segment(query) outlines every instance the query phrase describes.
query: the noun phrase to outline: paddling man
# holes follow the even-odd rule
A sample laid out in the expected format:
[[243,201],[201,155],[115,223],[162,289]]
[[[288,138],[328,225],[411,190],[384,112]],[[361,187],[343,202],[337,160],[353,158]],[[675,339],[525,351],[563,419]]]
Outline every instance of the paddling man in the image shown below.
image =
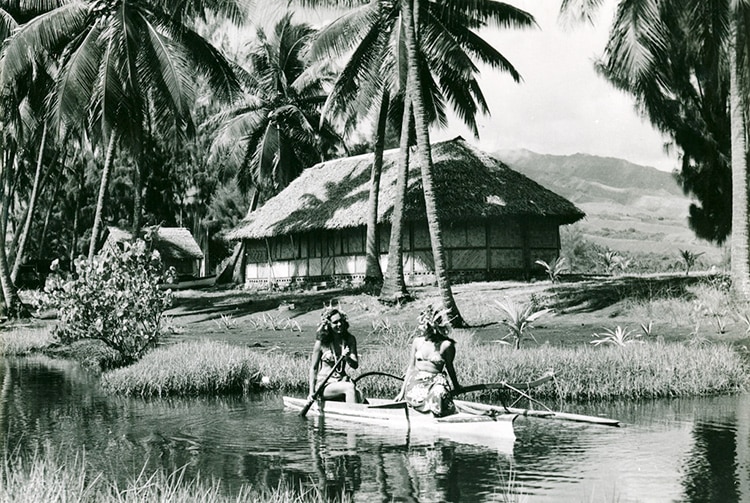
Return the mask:
[[363,401],[361,395],[356,389],[354,384],[346,373],[347,365],[356,370],[359,365],[356,338],[348,332],[349,325],[345,315],[336,308],[327,307],[323,311],[321,318],[321,323],[317,330],[315,343],[312,352],[309,376],[309,392],[308,399],[310,399],[321,384],[329,374],[340,357],[344,357],[324,386],[322,398],[326,400],[335,400],[359,403]]
[[[414,409],[421,412],[431,412],[436,418],[456,413],[456,409],[451,394],[451,389],[455,391],[460,389],[453,362],[455,357],[455,341],[448,336],[450,326],[443,311],[436,312],[430,305],[419,315],[419,329],[421,335],[415,338],[411,347],[411,354],[403,385],[396,400],[404,399]],[[448,377],[452,383],[451,388]]]

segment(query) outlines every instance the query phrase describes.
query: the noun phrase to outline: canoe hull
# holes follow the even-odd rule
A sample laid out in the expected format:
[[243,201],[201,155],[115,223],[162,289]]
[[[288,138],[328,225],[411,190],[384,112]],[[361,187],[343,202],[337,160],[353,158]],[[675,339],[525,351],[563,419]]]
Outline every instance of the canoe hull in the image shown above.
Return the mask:
[[[512,445],[515,439],[514,424],[517,414],[502,414],[494,416],[459,413],[443,418],[435,418],[429,414],[422,414],[406,406],[405,402],[394,402],[389,400],[369,399],[370,404],[358,404],[330,401],[318,401],[308,410],[308,415],[341,421],[370,425],[395,430],[406,430],[414,432],[428,432],[435,436],[466,443],[495,446],[501,444],[505,446]],[[307,400],[284,396],[283,400],[285,407],[300,412]]]

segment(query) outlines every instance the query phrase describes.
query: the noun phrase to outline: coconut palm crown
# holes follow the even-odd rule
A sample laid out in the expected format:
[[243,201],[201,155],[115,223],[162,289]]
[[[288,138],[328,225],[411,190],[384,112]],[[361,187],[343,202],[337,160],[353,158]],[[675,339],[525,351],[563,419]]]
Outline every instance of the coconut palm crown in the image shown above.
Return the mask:
[[321,119],[320,110],[326,98],[325,83],[333,78],[324,65],[309,65],[307,57],[308,43],[316,31],[306,24],[293,22],[291,13],[287,13],[276,24],[270,34],[258,28],[257,39],[250,45],[246,100],[241,106],[223,112],[210,121],[220,125],[212,147],[213,155],[224,160],[230,169],[234,169],[241,189],[248,191],[255,188],[262,201],[275,194],[300,174],[304,168],[331,157],[340,143],[340,137],[329,122]]
[[[508,74],[517,82],[521,80],[519,72],[502,54],[479,36],[475,31],[488,25],[524,28],[535,26],[534,18],[530,14],[507,4],[490,0],[475,2],[433,1],[421,2],[419,50],[420,59],[419,66],[424,85],[422,94],[429,120],[443,126],[447,125],[447,106],[451,107],[478,138],[477,113],[489,114],[485,98],[477,80],[478,70],[475,60]],[[312,57],[339,57],[343,54],[351,54],[341,72],[326,104],[326,110],[335,114],[366,116],[376,110],[384,87],[392,98],[391,123],[397,126],[401,120],[406,79],[406,62],[403,20],[399,1],[379,0],[354,8],[320,31],[312,47]]]

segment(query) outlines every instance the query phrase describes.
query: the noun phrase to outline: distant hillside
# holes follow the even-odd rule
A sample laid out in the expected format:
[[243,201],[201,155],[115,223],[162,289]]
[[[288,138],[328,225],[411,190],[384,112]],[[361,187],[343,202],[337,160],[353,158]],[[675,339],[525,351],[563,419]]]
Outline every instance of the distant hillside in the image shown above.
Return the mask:
[[704,252],[709,262],[719,261],[721,249],[695,237],[687,222],[688,211],[691,199],[685,195],[671,174],[654,168],[637,165],[625,160],[584,154],[562,155],[539,154],[526,150],[502,150],[493,154],[507,165],[575,203],[587,214],[586,219],[578,225],[586,236],[594,242],[619,251],[649,251],[676,256],[679,249],[689,249],[695,252]]
[[603,195],[625,200],[629,198],[635,200],[642,195],[644,190],[653,195],[659,194],[672,196],[684,201],[689,201],[671,174],[651,167],[641,166],[621,159],[583,154],[576,154],[567,156],[539,154],[526,150],[507,150],[494,153],[497,157],[514,169],[549,187],[555,186],[564,197],[585,202],[599,200]]

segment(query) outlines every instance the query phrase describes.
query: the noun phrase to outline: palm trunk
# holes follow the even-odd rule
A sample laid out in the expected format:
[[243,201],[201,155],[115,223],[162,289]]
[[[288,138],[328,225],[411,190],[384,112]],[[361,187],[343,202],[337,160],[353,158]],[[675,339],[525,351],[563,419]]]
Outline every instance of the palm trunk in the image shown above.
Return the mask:
[[383,277],[380,265],[380,253],[378,223],[379,197],[380,184],[383,162],[383,156],[389,104],[390,100],[389,91],[384,89],[382,96],[378,121],[376,128],[376,137],[373,162],[371,170],[370,192],[368,203],[368,215],[366,241],[366,260],[365,283],[376,284],[382,282]]
[[111,173],[111,169],[113,161],[117,135],[113,130],[110,135],[110,139],[106,154],[102,175],[96,208],[94,222],[91,235],[88,257],[89,262],[93,261],[96,250],[98,237],[101,231],[102,223],[102,216],[104,207],[104,203]]
[[[55,203],[57,202],[57,196],[62,184],[58,182],[55,186],[52,192],[45,216],[38,244],[40,252],[43,251],[49,226]],[[77,229],[77,215],[74,220],[74,229]],[[71,261],[71,266],[75,257],[76,256],[72,256]],[[41,259],[41,254],[39,256]]]
[[[78,233],[80,218],[80,211],[81,203],[85,186],[85,171],[81,170],[77,175],[79,184],[75,200],[73,223],[71,227],[71,236],[69,250],[69,258],[71,266],[72,267],[74,260],[78,255]],[[50,203],[50,209],[54,203],[54,197]]]
[[11,281],[15,284],[19,270],[25,254],[25,248],[32,222],[37,201],[41,179],[43,157],[47,136],[47,122],[44,120],[41,142],[37,160],[34,181],[26,213],[23,229],[20,236],[13,266],[11,273]]
[[30,315],[21,302],[15,286],[10,277],[10,270],[4,240],[7,229],[7,219],[10,194],[10,175],[7,167],[13,163],[15,156],[15,146],[12,146],[10,150],[3,153],[2,165],[0,165],[0,183],[2,183],[2,188],[3,194],[0,212],[2,215],[2,221],[0,221],[0,235],[4,239],[0,246],[0,286],[2,289],[3,297],[7,316],[15,318],[26,317]]
[[730,72],[730,111],[731,145],[732,187],[732,233],[730,249],[731,257],[731,275],[734,294],[742,301],[750,301],[750,256],[748,244],[748,183],[746,137],[743,100],[740,94],[737,55],[737,22],[733,15],[731,31],[731,40],[729,48]]
[[137,160],[134,169],[134,183],[133,206],[133,223],[132,228],[133,236],[138,236],[142,225],[142,211],[143,203],[142,199],[143,181],[143,174],[141,168],[142,164],[140,160]]
[[434,191],[434,179],[428,125],[423,104],[422,85],[419,70],[417,44],[418,28],[419,0],[414,0],[413,9],[410,0],[402,2],[406,29],[406,44],[408,57],[407,62],[409,77],[407,81],[410,88],[408,93],[413,105],[417,145],[417,159],[420,166],[426,210],[427,220],[430,235],[434,266],[434,270],[443,304],[442,309],[446,310],[453,327],[461,327],[465,325],[454,299],[447,270],[441,230]]
[[408,82],[403,111],[400,141],[400,151],[393,211],[391,218],[391,230],[389,244],[388,260],[382,289],[379,298],[384,303],[398,303],[409,296],[405,284],[403,268],[403,213],[408,183],[408,175],[410,158],[409,149],[409,134],[411,127],[411,103],[408,96]]

